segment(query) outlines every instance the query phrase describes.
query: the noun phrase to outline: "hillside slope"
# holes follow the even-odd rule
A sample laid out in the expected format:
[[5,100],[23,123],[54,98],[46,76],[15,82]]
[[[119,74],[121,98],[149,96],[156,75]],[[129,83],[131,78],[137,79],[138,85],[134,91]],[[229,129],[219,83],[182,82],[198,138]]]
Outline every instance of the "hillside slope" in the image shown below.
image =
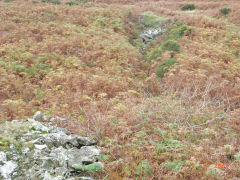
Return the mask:
[[[197,179],[202,177],[206,179],[228,179],[240,176],[240,148],[239,144],[240,124],[240,18],[239,10],[240,5],[238,0],[225,1],[199,0],[138,1],[132,0],[91,1],[79,0],[74,1],[42,0],[25,1],[21,0],[2,0],[0,4],[0,117],[1,121],[26,118],[31,116],[39,109],[47,115],[57,115],[68,118],[66,128],[70,131],[77,134],[94,136],[105,150],[104,162],[105,170],[100,176],[96,174],[96,179],[132,179],[136,178],[149,179]],[[144,40],[139,36],[143,33],[160,27],[162,31],[152,38]],[[189,10],[184,10],[183,6],[190,3],[195,5],[195,9]],[[222,14],[227,10],[223,8],[231,8],[227,15]]]

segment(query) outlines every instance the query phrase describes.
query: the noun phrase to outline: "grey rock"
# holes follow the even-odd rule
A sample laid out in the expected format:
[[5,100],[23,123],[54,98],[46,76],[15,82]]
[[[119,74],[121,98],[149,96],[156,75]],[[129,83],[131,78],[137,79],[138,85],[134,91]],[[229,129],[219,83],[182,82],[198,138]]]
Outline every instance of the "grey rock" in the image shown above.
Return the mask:
[[83,146],[87,146],[96,145],[96,141],[87,137],[85,137],[77,136],[77,140],[79,144]]
[[[40,179],[62,180],[70,177],[82,175],[82,172],[74,168],[77,165],[85,165],[93,163],[96,163],[98,154],[100,156],[100,149],[96,146],[96,141],[90,138],[71,134],[66,129],[57,127],[50,124],[43,123],[45,117],[39,112],[35,114],[34,119],[29,119],[24,121],[6,122],[6,126],[17,129],[18,133],[12,135],[12,140],[21,146],[10,145],[10,151],[6,152],[0,152],[0,179],[29,180],[36,179]],[[67,119],[56,117],[57,121],[65,122]],[[4,128],[2,132],[4,134],[8,132],[8,128]],[[53,174],[58,177],[52,177],[51,174]],[[91,177],[81,177],[84,178],[91,179]],[[20,124],[22,128],[18,128]],[[72,178],[76,180],[80,178]],[[13,129],[14,133],[17,131]],[[24,147],[21,149],[18,147]]]
[[62,118],[57,116],[56,119],[57,121],[66,123],[67,121],[67,119],[66,118]]
[[27,148],[22,149],[22,152],[25,156],[30,150],[30,148],[27,147]]
[[54,180],[64,180],[64,177],[62,176],[58,176],[53,179]]
[[53,178],[49,173],[48,171],[45,171],[43,178],[43,180],[53,180]]
[[46,146],[48,145],[40,145],[36,144],[34,145],[36,149],[42,150],[48,147]]
[[34,114],[33,118],[34,120],[39,121],[43,121],[44,119],[43,114],[39,111],[38,111]]
[[62,167],[67,167],[67,162],[69,159],[69,155],[67,149],[66,149],[61,146],[52,150],[49,156],[55,161],[58,162],[59,166]]
[[67,167],[57,167],[55,170],[55,174],[59,176],[60,174],[60,176],[64,176],[66,173],[67,175],[68,169]]
[[38,131],[42,131],[49,132],[49,128],[41,123],[37,121],[32,121],[32,128],[33,128]]
[[0,152],[0,163],[5,163],[3,162],[7,161],[7,157],[5,153],[4,152]]
[[1,174],[3,178],[7,179],[11,179],[11,176],[14,171],[17,170],[18,165],[17,164],[16,162],[12,161],[8,161],[2,166],[0,166],[0,174]]
[[95,180],[93,178],[89,177],[81,177],[77,178],[77,180]]
[[85,146],[80,149],[75,148],[68,150],[69,158],[69,165],[71,168],[75,168],[78,165],[86,164],[90,164],[96,161],[96,156],[100,155],[100,149],[94,146]]

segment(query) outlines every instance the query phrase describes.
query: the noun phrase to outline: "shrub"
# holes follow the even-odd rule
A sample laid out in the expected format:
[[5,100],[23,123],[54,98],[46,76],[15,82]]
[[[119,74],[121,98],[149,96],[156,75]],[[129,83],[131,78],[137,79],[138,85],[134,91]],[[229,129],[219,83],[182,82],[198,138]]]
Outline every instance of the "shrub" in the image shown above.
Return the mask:
[[225,15],[229,14],[229,13],[231,10],[231,8],[224,8],[220,9],[220,12]]
[[61,4],[61,1],[59,0],[42,0],[43,3],[48,3],[57,4]]
[[87,0],[77,0],[77,2],[83,3],[87,3],[89,1]]
[[188,26],[184,25],[183,25],[179,27],[174,29],[171,31],[171,36],[174,37],[172,38],[176,40],[180,38],[184,35],[185,31],[186,31],[190,28]]
[[159,65],[156,71],[156,75],[161,78],[163,78],[165,73],[167,73],[170,67],[176,63],[177,63],[177,61],[171,58],[169,59],[168,59],[164,61],[160,64]]
[[186,4],[182,6],[181,9],[181,10],[185,11],[188,10],[194,10],[195,9],[195,5],[193,4]]
[[67,5],[71,5],[69,6],[74,5],[78,5],[78,2],[73,1],[70,1],[65,3]]
[[15,0],[4,0],[4,2],[9,3],[9,2],[13,2]]
[[162,55],[162,49],[159,47],[158,47],[154,49],[150,52],[149,58],[152,60],[152,59],[156,59],[160,56]]
[[39,3],[39,1],[33,0],[32,3],[35,4]]
[[180,52],[180,48],[179,44],[175,41],[171,40],[169,40],[167,41],[162,44],[162,50],[164,51],[168,50],[169,51]]

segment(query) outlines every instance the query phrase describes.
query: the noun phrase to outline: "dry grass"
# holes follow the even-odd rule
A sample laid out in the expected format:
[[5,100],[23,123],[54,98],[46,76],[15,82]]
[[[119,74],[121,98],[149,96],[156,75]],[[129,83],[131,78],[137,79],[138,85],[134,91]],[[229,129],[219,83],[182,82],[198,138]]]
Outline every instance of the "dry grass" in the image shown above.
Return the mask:
[[[240,63],[239,4],[238,0],[226,1],[197,0],[193,1],[182,0],[178,1],[139,1],[133,0],[91,1],[77,5],[69,6],[64,4],[56,5],[46,3],[18,0],[10,2],[0,1],[0,119],[8,120],[24,118],[31,115],[39,109],[47,114],[59,115],[68,118],[67,128],[73,132],[96,137],[108,156],[103,160],[106,165],[105,172],[95,177],[99,179],[201,179],[222,179],[239,178],[239,137]],[[183,35],[178,41],[182,50],[174,58],[179,62],[161,79],[155,76],[156,66],[162,61],[146,61],[142,59],[142,54],[131,40],[134,35],[138,17],[144,11],[151,11],[157,15],[182,22],[191,27],[192,31]],[[229,165],[229,169],[193,169],[192,164],[206,163],[215,164],[220,162]],[[181,11],[181,6],[187,3],[195,3],[196,10],[189,12]],[[220,14],[219,9],[226,7],[233,9],[227,17]],[[159,59],[163,60],[169,58],[169,52],[165,52]],[[160,37],[151,48],[162,42]]]

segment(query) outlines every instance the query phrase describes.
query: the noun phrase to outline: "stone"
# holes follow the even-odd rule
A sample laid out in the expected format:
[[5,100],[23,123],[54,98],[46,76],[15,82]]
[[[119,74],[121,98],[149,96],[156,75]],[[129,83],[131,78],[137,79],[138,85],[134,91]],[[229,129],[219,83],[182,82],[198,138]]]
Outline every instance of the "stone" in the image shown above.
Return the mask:
[[[57,180],[61,180],[73,177],[73,179],[93,179],[90,177],[78,177],[83,175],[82,171],[75,169],[75,167],[82,166],[88,169],[103,169],[103,164],[96,162],[101,150],[96,146],[96,141],[88,137],[83,137],[72,134],[64,128],[60,128],[56,126],[52,126],[51,124],[43,123],[43,120],[37,121],[41,113],[36,113],[34,118],[22,121],[10,122],[6,122],[3,129],[0,133],[5,134],[8,132],[11,127],[10,135],[11,133],[11,142],[13,142],[10,146],[10,150],[6,152],[0,152],[0,179],[24,179],[29,180],[34,179]],[[55,177],[52,176],[53,173]]]
[[53,178],[49,173],[48,171],[45,171],[43,178],[43,180],[53,180]]
[[25,156],[30,150],[30,148],[27,147],[27,148],[22,149],[22,152]]
[[77,180],[95,180],[93,178],[89,177],[81,177],[77,178]]
[[85,137],[77,136],[77,140],[79,144],[83,146],[87,146],[96,145],[96,141],[87,137]]
[[46,146],[48,145],[40,145],[36,144],[34,145],[36,149],[42,150],[48,147]]
[[42,131],[49,132],[49,128],[41,123],[37,121],[33,121],[32,124],[32,129],[39,131]]
[[12,161],[8,161],[2,166],[0,166],[0,174],[1,174],[3,178],[8,179],[10,179],[12,174],[15,170],[17,170],[18,165],[17,164],[16,162]]
[[0,152],[0,163],[5,163],[3,162],[7,161],[7,158],[5,153],[4,152]]
[[79,165],[86,164],[90,164],[96,161],[96,156],[99,156],[100,154],[100,149],[94,146],[85,146],[80,149],[73,148],[68,151],[69,155],[69,166],[73,168],[74,168]]
[[54,180],[64,180],[64,177],[62,176],[58,176],[54,178],[52,179]]
[[39,121],[43,121],[44,120],[43,115],[40,111],[38,111],[34,114],[33,118],[34,120]]

